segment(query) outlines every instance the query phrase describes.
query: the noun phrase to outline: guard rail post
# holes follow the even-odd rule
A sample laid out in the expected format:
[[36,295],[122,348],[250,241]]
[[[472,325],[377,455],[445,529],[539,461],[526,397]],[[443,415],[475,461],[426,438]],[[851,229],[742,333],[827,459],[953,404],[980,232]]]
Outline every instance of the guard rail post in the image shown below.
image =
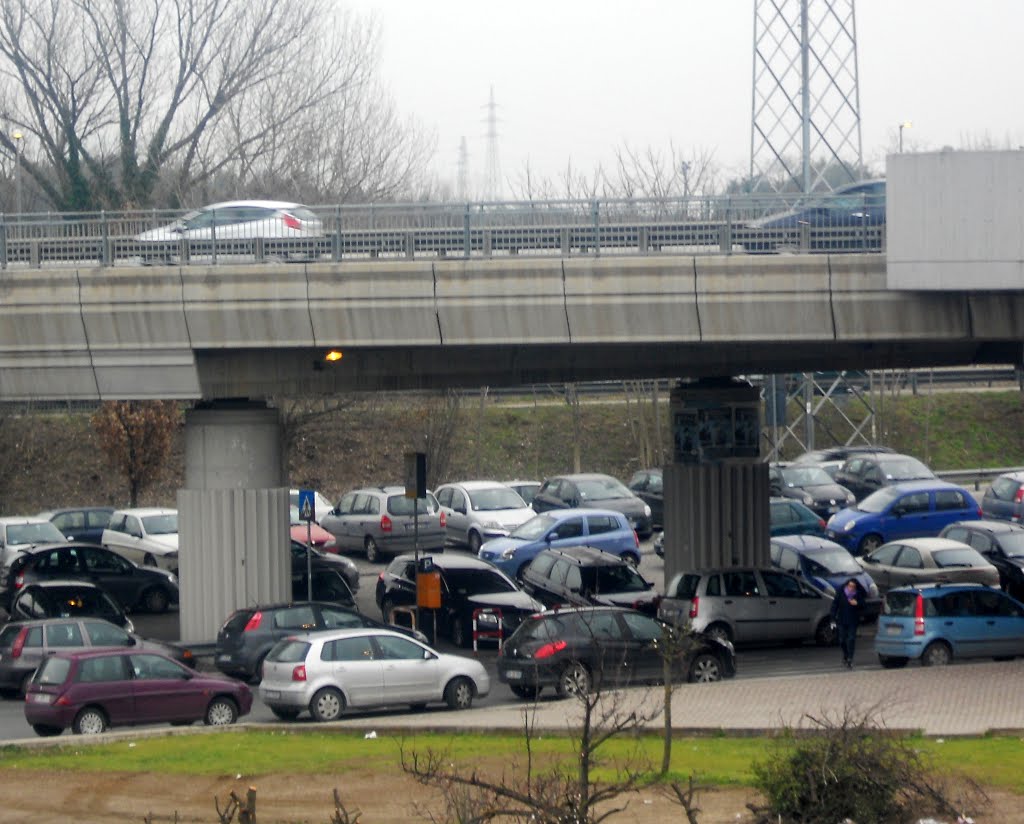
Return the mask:
[[212,263],[215,267],[217,264],[217,246],[216,217],[216,209],[211,210],[211,244]]
[[109,266],[111,263],[111,257],[109,229],[105,210],[101,210],[100,214],[101,226],[101,239],[100,262],[102,266]]
[[468,260],[471,256],[471,225],[470,204],[466,202],[463,215],[463,256]]
[[7,223],[5,214],[0,213],[0,270],[5,270],[7,267]]
[[332,240],[332,258],[334,262],[340,262],[342,256],[341,227],[341,209],[340,205],[335,205],[335,231]]
[[600,222],[599,201],[596,199],[591,202],[592,218],[592,222],[594,234],[594,256],[600,256]]

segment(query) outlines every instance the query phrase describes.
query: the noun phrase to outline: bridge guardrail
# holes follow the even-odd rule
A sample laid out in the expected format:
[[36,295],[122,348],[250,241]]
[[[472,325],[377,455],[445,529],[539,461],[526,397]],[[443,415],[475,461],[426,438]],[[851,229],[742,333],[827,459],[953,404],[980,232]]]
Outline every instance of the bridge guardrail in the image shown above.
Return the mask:
[[935,475],[941,479],[966,485],[973,484],[974,490],[978,491],[982,482],[990,481],[1005,473],[1024,471],[1024,467],[1002,467],[998,468],[982,468],[936,471]]
[[177,222],[186,214],[179,210],[153,210],[124,212],[0,214],[0,267],[66,265],[126,265],[142,263],[216,264],[223,258],[230,263],[293,259],[335,261],[356,258],[414,258],[421,256],[468,258],[524,255],[587,256],[606,254],[708,254],[878,252],[885,249],[885,224],[868,222],[866,205],[851,205],[848,195],[832,204],[829,195],[814,195],[814,209],[804,195],[753,195],[677,198],[475,203],[334,205],[310,207],[322,225],[322,234],[283,238],[279,227],[271,233],[244,223],[217,226],[215,210],[210,218],[215,227],[168,239],[145,240],[141,233]]

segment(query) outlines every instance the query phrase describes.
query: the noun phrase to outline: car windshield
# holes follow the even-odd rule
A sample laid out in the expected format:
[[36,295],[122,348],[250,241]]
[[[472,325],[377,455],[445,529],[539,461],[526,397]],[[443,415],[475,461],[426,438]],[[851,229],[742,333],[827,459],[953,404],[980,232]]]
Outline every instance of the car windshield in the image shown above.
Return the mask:
[[938,550],[932,552],[932,558],[936,566],[940,568],[957,567],[967,567],[986,566],[987,562],[975,549],[968,547]]
[[786,485],[790,487],[802,487],[819,485],[833,485],[833,479],[822,469],[818,467],[788,467],[781,470],[783,479]]
[[474,511],[492,511],[524,508],[525,504],[520,495],[510,488],[494,488],[490,489],[473,490],[469,495]]
[[885,487],[869,495],[856,505],[856,509],[863,512],[876,513],[880,513],[886,510],[892,503],[902,493],[895,491],[893,487]]
[[625,565],[619,566],[610,566],[592,567],[584,570],[583,580],[586,587],[590,587],[595,594],[608,593],[639,592],[648,590],[646,582],[632,567]]
[[580,499],[584,501],[596,501],[623,498],[630,498],[634,496],[619,480],[610,477],[604,478],[582,480],[577,482]]
[[826,574],[859,574],[862,570],[861,568],[847,550],[841,548],[837,549],[825,549],[811,551],[804,553],[811,565],[811,569],[814,574],[821,574],[818,568]]
[[517,591],[513,582],[496,570],[488,569],[449,569],[444,571],[444,577],[449,590],[464,596],[472,596]]
[[548,515],[539,515],[532,518],[510,533],[509,537],[521,540],[531,541],[539,539],[558,523],[557,520]]
[[1012,557],[1024,557],[1024,532],[1002,535],[999,541],[999,545],[1007,556]]
[[18,545],[59,542],[66,541],[65,537],[52,522],[46,521],[38,523],[16,524],[8,524],[6,531],[6,543],[11,546]]
[[39,685],[48,686],[53,686],[62,684],[66,681],[71,665],[71,661],[65,658],[51,657],[44,661],[35,677],[35,683]]
[[151,535],[174,534],[178,534],[178,517],[177,513],[170,513],[143,517],[142,521],[145,528],[146,534]]
[[904,457],[880,462],[881,469],[887,479],[896,480],[908,480],[934,477],[932,471],[921,462],[914,458]]
[[423,498],[416,499],[405,497],[405,494],[389,496],[387,500],[387,509],[390,514],[396,516],[413,516],[415,507],[415,512],[420,515],[428,515],[431,511],[428,506],[427,500]]

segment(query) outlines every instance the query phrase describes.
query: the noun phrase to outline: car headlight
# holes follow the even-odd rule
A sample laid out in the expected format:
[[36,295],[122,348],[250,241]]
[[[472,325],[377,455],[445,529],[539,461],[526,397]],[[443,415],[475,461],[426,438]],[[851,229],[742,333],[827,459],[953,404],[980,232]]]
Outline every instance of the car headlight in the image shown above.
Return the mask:
[[498,616],[492,613],[483,613],[478,615],[476,619],[478,624],[488,624],[497,625],[498,621]]
[[814,502],[814,498],[809,494],[805,493],[802,497],[802,503],[807,506],[811,506]]
[[171,583],[176,584],[178,583],[178,577],[173,573],[165,570],[166,577]]
[[846,532],[852,531],[856,526],[856,521],[852,521],[847,522],[843,528],[843,531]]
[[646,504],[644,506],[644,511],[645,517],[650,517],[652,511],[650,506]]
[[501,559],[508,560],[514,557],[516,549],[513,546],[502,551],[501,555]]
[[496,520],[490,520],[482,523],[483,529],[495,529],[499,530],[503,528],[500,523]]

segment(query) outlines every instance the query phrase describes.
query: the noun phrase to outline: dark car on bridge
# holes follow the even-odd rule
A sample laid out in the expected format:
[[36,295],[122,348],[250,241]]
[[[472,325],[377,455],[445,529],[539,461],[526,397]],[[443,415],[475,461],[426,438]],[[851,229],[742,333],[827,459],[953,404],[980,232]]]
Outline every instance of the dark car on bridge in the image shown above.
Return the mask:
[[742,231],[748,232],[743,237],[743,249],[751,254],[791,250],[798,251],[881,251],[883,234],[879,229],[886,223],[886,180],[868,180],[842,186],[831,192],[816,193],[802,199],[791,209],[747,222]]

